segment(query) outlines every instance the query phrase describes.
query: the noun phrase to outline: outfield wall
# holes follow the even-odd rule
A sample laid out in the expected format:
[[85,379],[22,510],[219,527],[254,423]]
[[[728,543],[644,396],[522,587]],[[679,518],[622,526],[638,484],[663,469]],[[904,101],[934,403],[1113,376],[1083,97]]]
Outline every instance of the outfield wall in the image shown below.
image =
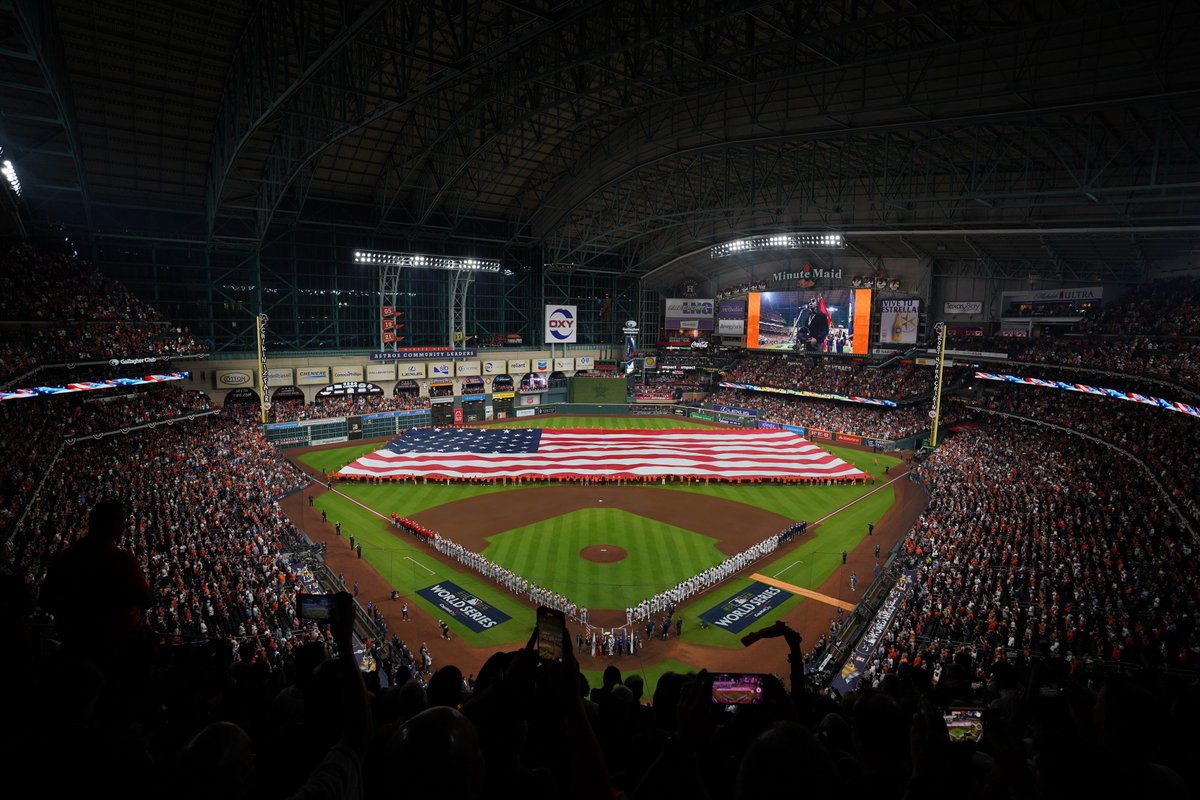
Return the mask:
[[[537,405],[514,409],[514,418],[529,418],[551,414],[617,416],[652,416],[677,417],[749,427],[786,429],[816,442],[855,445],[890,451],[912,448],[924,434],[897,441],[875,437],[868,434],[840,432],[789,425],[761,419],[750,410],[716,405],[708,409],[671,404],[583,403],[542,403]],[[303,447],[394,436],[410,428],[432,426],[434,422],[429,408],[353,416],[268,424],[264,428],[268,441],[282,448]]]

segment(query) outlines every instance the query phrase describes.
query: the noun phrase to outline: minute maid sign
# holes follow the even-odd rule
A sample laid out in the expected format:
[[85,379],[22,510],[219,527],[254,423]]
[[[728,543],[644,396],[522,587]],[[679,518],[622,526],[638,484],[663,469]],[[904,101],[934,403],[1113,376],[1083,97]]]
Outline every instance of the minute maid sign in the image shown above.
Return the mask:
[[571,305],[546,305],[545,343],[549,344],[560,343],[575,343],[577,339],[577,325],[578,319],[577,306]]

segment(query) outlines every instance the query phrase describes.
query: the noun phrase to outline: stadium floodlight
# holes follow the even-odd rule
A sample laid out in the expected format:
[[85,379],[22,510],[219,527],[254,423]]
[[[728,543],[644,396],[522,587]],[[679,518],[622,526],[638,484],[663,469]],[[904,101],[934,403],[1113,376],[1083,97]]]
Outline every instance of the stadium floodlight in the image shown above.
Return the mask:
[[845,247],[845,242],[841,233],[790,233],[764,235],[735,240],[712,246],[710,250],[710,258],[719,258],[742,253],[786,249],[840,249]]
[[22,193],[22,186],[17,176],[15,168],[11,161],[4,157],[4,152],[3,147],[0,147],[0,172],[8,182],[16,196],[20,197]]
[[355,263],[408,268],[422,268],[455,271],[501,272],[501,264],[497,261],[485,259],[429,255],[413,253],[401,253],[377,251],[355,250],[354,255]]

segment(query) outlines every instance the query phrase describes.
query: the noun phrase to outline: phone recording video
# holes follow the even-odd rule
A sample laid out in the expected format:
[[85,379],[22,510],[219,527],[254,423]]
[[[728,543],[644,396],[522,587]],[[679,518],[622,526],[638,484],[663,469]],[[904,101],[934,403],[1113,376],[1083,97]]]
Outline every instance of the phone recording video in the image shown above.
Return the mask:
[[321,621],[332,619],[335,596],[327,594],[320,594],[298,593],[297,598],[297,613],[300,618]]
[[983,718],[983,708],[949,708],[944,715],[951,742],[970,743],[977,743],[981,741],[984,727]]
[[546,607],[539,607],[537,611],[537,648],[539,660],[550,663],[561,663],[564,658],[564,641],[566,636],[565,617],[562,611]]
[[766,674],[752,673],[719,673],[712,676],[712,702],[724,705],[748,705],[761,704],[763,700]]

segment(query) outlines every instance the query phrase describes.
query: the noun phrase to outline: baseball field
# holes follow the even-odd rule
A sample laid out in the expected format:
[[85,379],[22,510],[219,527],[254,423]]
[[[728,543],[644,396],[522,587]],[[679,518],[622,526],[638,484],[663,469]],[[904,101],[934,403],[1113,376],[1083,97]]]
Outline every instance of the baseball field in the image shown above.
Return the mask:
[[[876,477],[875,483],[826,485],[669,483],[660,485],[491,485],[463,483],[347,482],[317,494],[300,516],[311,537],[331,543],[330,567],[351,576],[368,569],[384,586],[396,589],[419,617],[449,622],[455,649],[479,650],[479,664],[493,651],[523,646],[534,623],[534,605],[391,524],[391,514],[412,519],[491,561],[587,608],[592,625],[612,630],[626,625],[625,609],[696,574],[804,519],[810,531],[718,586],[683,602],[676,612],[685,622],[681,641],[647,643],[639,655],[642,667],[657,663],[659,669],[713,665],[722,652],[742,651],[740,637],[717,625],[702,627],[701,618],[723,602],[763,585],[752,574],[811,591],[808,596],[795,592],[754,620],[754,628],[788,617],[808,603],[822,620],[833,617],[836,603],[851,604],[871,580],[870,554],[862,561],[869,522],[878,526],[896,502],[896,487],[884,471],[901,463],[897,457],[857,449],[826,446],[830,452]],[[503,423],[515,426],[612,429],[696,427],[704,423],[666,417],[541,417]],[[312,474],[332,474],[361,455],[381,448],[386,442],[375,441],[293,454]],[[464,615],[453,615],[430,588],[468,599],[492,624],[481,629]],[[856,564],[860,565],[856,593],[845,579]],[[613,662],[628,669],[635,665],[628,655]],[[328,537],[335,522],[341,522],[341,536]],[[604,667],[581,658],[586,668]],[[362,557],[348,544],[352,535]],[[856,554],[850,564],[842,553]]]

